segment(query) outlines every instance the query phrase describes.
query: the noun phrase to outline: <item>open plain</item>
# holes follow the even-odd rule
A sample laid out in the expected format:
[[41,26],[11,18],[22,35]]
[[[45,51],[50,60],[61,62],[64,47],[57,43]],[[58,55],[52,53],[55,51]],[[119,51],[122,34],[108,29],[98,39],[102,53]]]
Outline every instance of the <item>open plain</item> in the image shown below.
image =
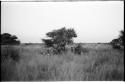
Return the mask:
[[[96,81],[115,80],[123,81],[124,79],[124,50],[113,49],[111,45],[107,44],[95,43],[93,43],[89,44],[85,43],[81,45],[87,50],[80,55],[72,53],[69,49],[65,54],[51,55],[43,54],[42,51],[43,53],[45,49],[44,45],[37,44],[33,44],[25,45],[25,44],[13,46],[11,45],[2,45],[1,48],[1,55],[2,59],[1,66],[1,80],[4,81],[9,80],[14,81],[12,80],[21,81],[28,81],[32,80],[33,81],[49,81],[75,81]],[[14,57],[17,59],[13,60],[11,56],[14,55],[19,55]],[[9,57],[4,57],[7,55],[12,55]]]

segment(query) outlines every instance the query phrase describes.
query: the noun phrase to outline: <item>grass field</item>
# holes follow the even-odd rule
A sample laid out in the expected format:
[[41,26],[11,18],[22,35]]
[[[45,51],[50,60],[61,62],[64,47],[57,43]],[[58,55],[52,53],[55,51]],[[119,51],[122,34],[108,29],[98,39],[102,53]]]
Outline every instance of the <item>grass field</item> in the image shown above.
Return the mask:
[[[70,51],[67,51],[67,53],[60,55],[42,55],[42,53],[40,53],[44,51],[44,46],[42,45],[26,45],[12,46],[2,45],[1,48],[1,55],[2,59],[1,66],[1,80],[6,81],[14,81],[12,80],[21,81],[30,81],[30,80],[34,81],[38,81],[42,80],[47,81],[103,81],[107,80],[112,81],[110,80],[117,81],[123,81],[124,79],[124,51],[122,50],[113,49],[111,46],[112,45],[104,44],[82,44],[83,47],[87,49],[87,52],[85,52],[80,55],[75,54]],[[4,58],[4,55],[11,55],[9,54],[19,55],[19,60],[15,61],[11,58],[10,57],[6,58]]]

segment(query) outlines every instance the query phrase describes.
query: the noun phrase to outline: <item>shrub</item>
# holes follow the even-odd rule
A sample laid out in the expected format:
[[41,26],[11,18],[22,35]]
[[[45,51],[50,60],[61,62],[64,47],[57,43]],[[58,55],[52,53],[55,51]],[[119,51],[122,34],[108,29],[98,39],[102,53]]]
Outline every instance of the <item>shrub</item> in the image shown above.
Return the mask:
[[81,44],[79,44],[75,47],[71,47],[71,51],[75,53],[75,54],[79,54],[80,55],[85,52],[89,52],[88,51],[85,47],[84,49]]
[[25,45],[32,45],[32,43],[25,43]]
[[75,53],[77,54],[81,54],[82,52],[82,47],[79,43],[75,48]]
[[116,44],[114,44],[111,46],[115,49],[121,49],[120,45]]

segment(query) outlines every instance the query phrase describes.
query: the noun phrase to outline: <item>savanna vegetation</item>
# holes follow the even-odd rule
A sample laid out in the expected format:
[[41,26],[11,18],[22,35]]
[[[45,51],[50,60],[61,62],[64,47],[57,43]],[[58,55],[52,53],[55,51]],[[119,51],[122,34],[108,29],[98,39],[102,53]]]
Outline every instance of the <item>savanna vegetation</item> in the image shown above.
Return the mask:
[[[55,30],[46,34],[51,39],[43,39],[44,44],[30,44],[10,45],[1,45],[1,80],[4,81],[14,81],[12,80],[19,81],[69,81],[106,81],[104,80],[113,81],[123,81],[124,79],[124,50],[121,48],[125,48],[121,40],[123,39],[121,39],[116,43],[105,43],[107,44],[101,43],[73,43],[73,37],[77,36],[74,30],[75,29],[71,29],[61,28],[63,29]],[[111,47],[116,44],[120,44],[120,48],[117,48]],[[123,36],[125,35],[119,35],[121,36],[119,37]]]
[[120,33],[119,37],[115,39],[112,40],[110,44],[111,44],[114,49],[122,49],[120,48],[124,47],[124,30],[121,30]]
[[59,54],[65,52],[66,50],[66,45],[73,44],[73,37],[77,37],[76,33],[75,33],[74,29],[66,29],[64,26],[63,28],[56,30],[51,31],[53,32],[49,32],[46,34],[49,38],[50,36],[50,39],[42,39],[46,46],[47,47],[51,48],[55,54]]
[[9,34],[10,33],[5,33],[1,34],[1,45],[9,45],[20,44],[20,42],[17,37],[17,36]]

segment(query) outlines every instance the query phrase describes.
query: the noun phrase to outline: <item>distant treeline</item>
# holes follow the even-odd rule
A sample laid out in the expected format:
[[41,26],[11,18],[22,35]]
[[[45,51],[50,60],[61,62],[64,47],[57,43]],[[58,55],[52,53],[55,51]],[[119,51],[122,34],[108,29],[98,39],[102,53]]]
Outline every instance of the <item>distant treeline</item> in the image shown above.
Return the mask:
[[[38,44],[42,45],[44,44],[49,47],[53,47],[56,48],[57,46],[58,50],[60,47],[61,51],[63,49],[65,49],[65,45],[72,44],[78,44],[73,42],[73,38],[77,37],[77,35],[74,29],[70,28],[71,29],[66,29],[64,26],[63,28],[51,31],[51,32],[46,33],[47,37],[50,37],[50,39],[43,39],[41,40],[45,43],[29,43],[31,42],[27,43],[22,43],[23,44],[28,45],[32,45],[30,44],[35,45],[33,44],[38,45],[36,44],[40,45]],[[21,44],[20,40],[18,38],[16,35],[12,35],[8,33],[5,33],[1,34],[1,45],[16,45]],[[124,46],[124,30],[121,30],[120,33],[119,37],[115,39],[114,38],[111,42],[107,43],[103,43],[99,42],[96,44],[110,44],[114,47],[118,46],[121,47],[119,46]],[[85,42],[81,43],[79,44],[85,44],[83,43]]]

